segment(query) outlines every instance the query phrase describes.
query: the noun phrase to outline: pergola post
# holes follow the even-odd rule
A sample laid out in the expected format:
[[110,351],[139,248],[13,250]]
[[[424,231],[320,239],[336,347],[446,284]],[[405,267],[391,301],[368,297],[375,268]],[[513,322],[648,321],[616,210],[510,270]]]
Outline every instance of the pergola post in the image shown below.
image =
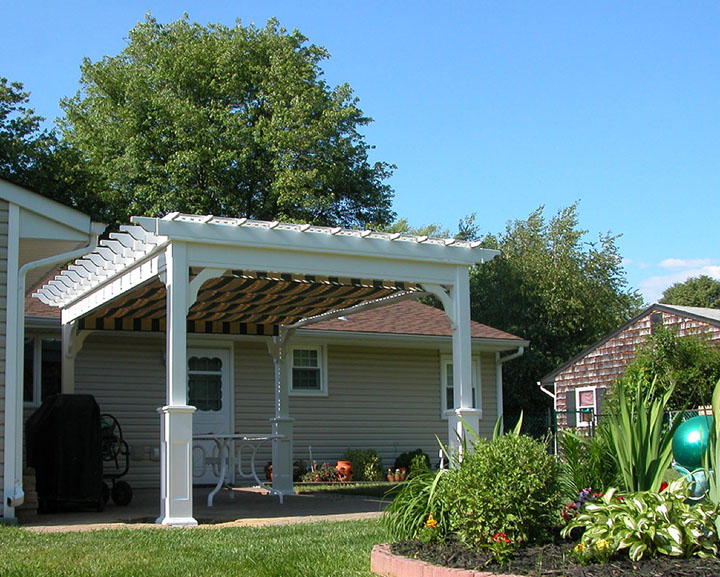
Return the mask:
[[77,321],[73,321],[62,325],[62,344],[61,367],[61,392],[65,394],[73,394],[75,391],[75,360],[78,353],[81,349],[85,340],[91,331],[83,331],[78,333],[77,328]]
[[193,516],[192,481],[192,414],[196,408],[187,405],[187,331],[186,322],[188,306],[188,276],[187,249],[184,243],[169,243],[165,253],[166,261],[165,283],[167,288],[166,367],[167,405],[157,409],[161,416],[161,513],[156,522],[160,524],[185,526],[198,524]]
[[284,495],[294,495],[293,482],[293,420],[289,415],[289,393],[291,370],[290,372],[288,341],[293,331],[284,328],[280,329],[280,336],[274,337],[271,349],[275,371],[275,400],[274,404],[275,414],[271,421],[273,435],[283,435],[283,438],[273,440],[272,451],[273,475],[273,489]]
[[472,360],[470,322],[470,305],[469,270],[465,267],[456,267],[456,281],[451,294],[453,314],[455,321],[452,325],[452,353],[453,359],[454,409],[449,412],[449,441],[450,447],[459,451],[462,449],[462,439],[468,438],[461,419],[474,431],[478,434],[481,409],[473,407],[472,394]]
[[471,346],[469,268],[459,265],[456,269],[454,283],[450,287],[428,284],[424,285],[427,290],[439,298],[451,323],[452,335],[453,379],[454,408],[447,410],[448,424],[448,442],[451,453],[462,457],[463,440],[467,439],[464,423],[479,434],[479,423],[482,413],[482,409],[473,407],[472,394],[472,353]]

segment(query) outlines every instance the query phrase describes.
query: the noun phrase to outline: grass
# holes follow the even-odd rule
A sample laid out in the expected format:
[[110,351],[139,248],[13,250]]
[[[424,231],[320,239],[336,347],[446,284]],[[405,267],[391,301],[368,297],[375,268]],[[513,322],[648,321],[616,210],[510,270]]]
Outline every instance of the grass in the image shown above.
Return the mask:
[[298,494],[309,493],[321,493],[351,495],[358,495],[383,498],[390,491],[399,487],[401,483],[377,482],[360,482],[356,483],[326,483],[294,484],[294,489]]
[[0,526],[0,576],[27,577],[33,576],[74,577],[98,576],[129,577],[198,577],[224,575],[262,577],[374,577],[369,568],[370,551],[374,545],[388,540],[388,535],[378,520],[368,521],[324,522],[259,528],[141,529],[108,530],[80,533],[37,533],[18,528]]

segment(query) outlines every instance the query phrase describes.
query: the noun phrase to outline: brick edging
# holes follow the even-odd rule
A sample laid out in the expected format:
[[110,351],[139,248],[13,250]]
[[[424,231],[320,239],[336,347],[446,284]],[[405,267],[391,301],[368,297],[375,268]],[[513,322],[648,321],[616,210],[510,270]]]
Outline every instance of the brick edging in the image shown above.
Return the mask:
[[[423,561],[392,554],[389,544],[381,544],[374,547],[371,554],[371,571],[381,577],[495,577],[496,573],[436,566]],[[523,577],[509,574],[503,574],[503,577]]]

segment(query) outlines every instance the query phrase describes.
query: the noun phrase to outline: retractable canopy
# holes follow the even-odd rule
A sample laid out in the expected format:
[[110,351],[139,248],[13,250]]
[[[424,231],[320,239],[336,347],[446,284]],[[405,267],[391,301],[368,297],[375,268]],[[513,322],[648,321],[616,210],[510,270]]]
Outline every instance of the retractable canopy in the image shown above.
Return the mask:
[[63,323],[77,321],[78,329],[146,331],[166,331],[165,249],[172,243],[186,245],[188,253],[188,278],[193,298],[187,314],[187,331],[197,333],[276,335],[281,326],[367,303],[419,297],[428,285],[443,286],[454,281],[456,269],[491,260],[498,252],[482,248],[478,243],[407,235],[230,218],[172,213],[163,218],[132,217],[132,225],[122,227],[86,257],[79,259],[33,295],[49,305],[63,308]]

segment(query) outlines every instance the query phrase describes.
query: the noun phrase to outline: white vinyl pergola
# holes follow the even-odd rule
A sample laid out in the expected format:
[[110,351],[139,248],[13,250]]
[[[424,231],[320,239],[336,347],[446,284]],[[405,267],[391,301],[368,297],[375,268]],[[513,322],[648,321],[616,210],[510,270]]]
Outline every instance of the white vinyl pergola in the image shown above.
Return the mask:
[[438,297],[451,321],[455,407],[449,414],[449,441],[457,447],[463,433],[461,419],[478,431],[480,411],[472,407],[469,266],[493,259],[498,253],[471,242],[315,226],[172,213],[162,218],[133,217],[132,221],[35,293],[44,303],[62,308],[63,342],[63,392],[74,391],[74,357],[88,332],[93,330],[166,331],[166,405],[158,409],[161,420],[161,513],[157,523],[172,525],[194,525],[191,466],[193,407],[187,405],[187,333],[249,334],[264,337],[275,364],[275,396],[272,434],[282,436],[273,441],[273,488],[283,494],[292,494],[292,461],[293,421],[288,408],[289,376],[286,349],[295,329],[313,322],[430,294]]

